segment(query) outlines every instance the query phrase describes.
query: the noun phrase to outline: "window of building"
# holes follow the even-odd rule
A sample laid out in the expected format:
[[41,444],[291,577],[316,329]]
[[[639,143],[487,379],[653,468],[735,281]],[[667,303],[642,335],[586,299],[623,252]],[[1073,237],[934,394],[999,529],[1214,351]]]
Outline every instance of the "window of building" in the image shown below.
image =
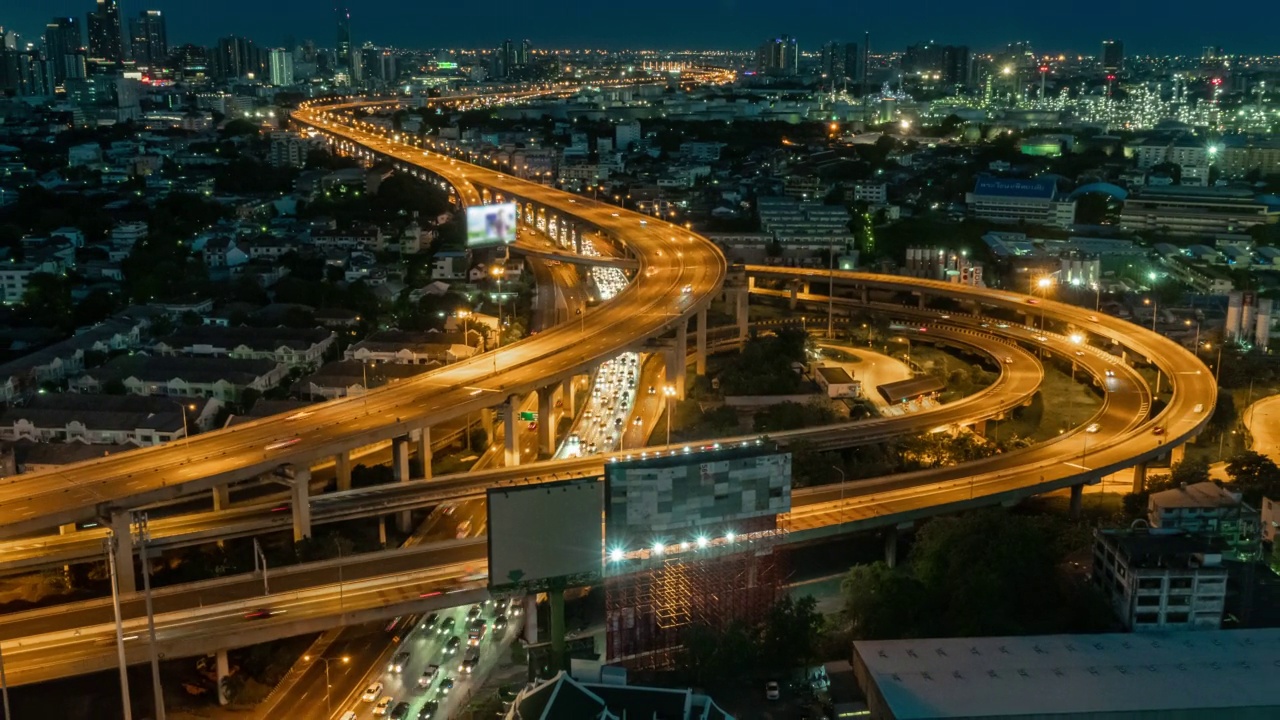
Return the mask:
[[1189,577],[1175,577],[1170,579],[1170,589],[1190,589],[1193,585],[1193,578]]
[[1142,590],[1161,589],[1163,582],[1163,578],[1142,578],[1138,580],[1138,588]]
[[1139,606],[1159,606],[1161,599],[1159,595],[1144,595],[1139,597],[1138,595],[1136,604]]
[[1158,613],[1139,613],[1134,616],[1134,620],[1135,624],[1154,624],[1158,622],[1159,618]]
[[1166,614],[1166,622],[1173,624],[1182,624],[1187,622],[1189,617],[1188,613],[1184,612],[1171,612]]

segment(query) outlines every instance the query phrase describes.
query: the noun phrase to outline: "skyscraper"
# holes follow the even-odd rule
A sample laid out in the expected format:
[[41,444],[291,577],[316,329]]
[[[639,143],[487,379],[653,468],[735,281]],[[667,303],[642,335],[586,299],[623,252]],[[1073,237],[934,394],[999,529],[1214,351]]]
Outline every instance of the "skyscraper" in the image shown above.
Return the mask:
[[1102,43],[1101,62],[1104,72],[1108,74],[1115,74],[1121,71],[1123,67],[1124,57],[1124,47],[1122,41],[1114,40],[1104,40]]
[[337,30],[336,52],[337,56],[337,64],[339,68],[354,69],[352,63],[352,37],[350,25],[350,10],[346,3],[339,3],[336,8]]
[[823,45],[821,59],[821,72],[824,86],[833,90],[846,87],[848,82],[858,82],[859,54],[858,44],[833,41]]
[[764,74],[774,76],[794,76],[798,74],[799,55],[797,40],[789,35],[784,35],[765,42],[757,51],[757,70]]
[[68,77],[79,76],[77,69],[81,63],[80,56],[84,49],[80,26],[77,17],[55,17],[47,24],[44,37],[45,55],[52,65],[52,73],[56,83],[60,83]]
[[969,81],[969,48],[965,46],[939,45],[931,41],[908,47],[901,62],[901,68],[904,74],[925,75],[936,76],[939,81],[947,85],[963,85]]
[[87,15],[88,45],[89,54],[91,58],[113,62],[122,62],[125,57],[124,43],[119,8],[116,0],[97,0],[97,9]]
[[157,10],[145,10],[131,20],[131,52],[133,60],[142,65],[152,66],[164,63],[168,57],[167,35],[165,21],[161,12]]
[[230,35],[219,40],[213,63],[217,76],[226,79],[233,79],[251,77],[261,77],[268,64],[264,52],[249,39]]
[[269,54],[269,75],[270,83],[278,87],[286,87],[294,84],[294,71],[293,52],[287,48],[272,48]]

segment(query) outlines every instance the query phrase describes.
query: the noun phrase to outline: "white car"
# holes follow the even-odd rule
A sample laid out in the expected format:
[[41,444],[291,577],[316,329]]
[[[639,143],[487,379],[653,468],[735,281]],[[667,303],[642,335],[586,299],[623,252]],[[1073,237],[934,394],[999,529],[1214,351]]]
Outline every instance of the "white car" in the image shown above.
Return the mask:
[[380,682],[375,682],[368,686],[361,696],[361,699],[366,702],[372,702],[377,700],[383,689],[384,685]]
[[1086,428],[1086,432],[1091,433],[1097,433],[1101,426],[1097,423],[1092,423]]
[[395,701],[392,696],[384,696],[375,706],[372,713],[376,716],[383,716],[387,714]]
[[768,700],[775,701],[779,699],[780,693],[779,684],[775,681],[770,681],[766,683],[766,699]]
[[348,710],[341,716],[340,720],[356,720],[357,716],[356,712]]

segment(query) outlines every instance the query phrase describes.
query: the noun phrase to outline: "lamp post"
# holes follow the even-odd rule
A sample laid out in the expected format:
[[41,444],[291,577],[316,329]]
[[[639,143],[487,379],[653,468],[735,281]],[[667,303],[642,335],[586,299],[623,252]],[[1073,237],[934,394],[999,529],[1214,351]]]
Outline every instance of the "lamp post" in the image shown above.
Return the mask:
[[[1047,290],[1052,287],[1053,281],[1049,276],[1042,276],[1037,281],[1036,286],[1041,292],[1041,300],[1047,299]],[[1040,305],[1040,330],[1043,332],[1045,328],[1044,311],[1043,304]]]
[[834,281],[835,262],[834,247],[834,237],[829,243],[829,272],[827,332],[827,339],[834,339],[833,326]]
[[1156,333],[1156,325],[1158,314],[1158,300],[1154,300],[1151,298],[1143,298],[1143,304],[1152,307],[1152,317],[1151,330]]
[[832,469],[839,473],[840,477],[840,498],[839,511],[841,523],[843,525],[845,509],[844,505],[845,493],[846,475],[843,469],[832,464]]
[[[1068,429],[1074,426],[1073,414],[1074,408],[1074,399],[1072,394],[1069,389],[1068,394],[1068,409],[1066,421]],[[1078,333],[1074,333],[1069,338],[1072,344],[1076,346],[1082,345],[1084,341],[1084,336]],[[1071,367],[1071,384],[1074,385],[1074,378],[1077,367],[1077,363],[1073,355]]]
[[[491,270],[491,275],[496,279],[497,285],[497,304],[498,308],[497,325],[497,336],[495,348],[501,348],[502,316],[502,295],[501,284],[505,271],[504,267],[500,265],[495,265]],[[495,359],[495,368],[496,366],[496,357]]]
[[[119,541],[113,530],[104,541],[104,546],[108,559],[116,637],[117,655],[124,720],[132,720],[132,714],[127,671],[127,663],[124,645],[124,641],[116,562],[116,551]],[[133,572],[131,567],[125,571]]]
[[331,686],[330,677],[330,662],[335,661],[339,661],[347,665],[350,661],[350,656],[344,656],[328,658],[324,657],[313,657],[309,655],[304,655],[304,661],[319,661],[324,663],[326,682],[326,702],[328,714],[332,714],[331,697],[330,690]]
[[179,408],[181,412],[183,431],[184,443],[189,449],[190,438],[187,419],[187,410],[195,411],[197,406],[193,403],[189,405],[178,401],[170,400]]
[[[1197,319],[1195,322],[1195,337],[1193,345],[1198,350],[1200,344],[1199,342],[1201,326],[1201,321]],[[1184,320],[1184,325],[1190,326],[1193,320]]]
[[165,720],[166,712],[158,662],[157,643],[151,591],[151,573],[148,556],[149,533],[148,518],[146,512],[138,512],[133,514],[133,533],[138,544],[143,573],[145,605],[149,640],[149,655],[154,697],[156,720]]
[[671,422],[672,414],[671,409],[676,396],[676,389],[673,385],[669,384],[664,386],[664,394],[666,398],[665,402],[666,408],[666,430],[667,438],[666,443],[669,447],[671,443]]

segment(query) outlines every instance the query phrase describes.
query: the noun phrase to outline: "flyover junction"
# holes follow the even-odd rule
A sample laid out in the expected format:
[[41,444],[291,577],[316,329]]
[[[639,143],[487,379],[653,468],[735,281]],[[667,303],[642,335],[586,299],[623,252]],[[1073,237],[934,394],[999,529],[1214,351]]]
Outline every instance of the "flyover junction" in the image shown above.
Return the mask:
[[[516,466],[518,455],[505,468],[445,478],[409,478],[408,453],[429,459],[431,428],[471,413],[514,406],[533,392],[544,408],[565,381],[626,350],[666,351],[669,380],[682,390],[690,320],[697,317],[692,355],[698,372],[706,371],[708,305],[723,295],[734,312],[738,339],[746,337],[748,296],[782,290],[796,302],[879,310],[919,319],[940,336],[949,334],[1026,361],[1029,352],[1085,353],[1078,361],[1107,391],[1095,434],[1078,431],[1030,448],[963,465],[840,486],[798,489],[789,518],[792,540],[805,541],[845,532],[899,527],[939,513],[1018,500],[1044,491],[1096,482],[1104,475],[1167,455],[1200,432],[1216,399],[1216,383],[1200,361],[1167,338],[1119,320],[1046,299],[1032,308],[1024,295],[905,277],[753,266],[732,274],[721,251],[707,240],[668,223],[512,177],[386,137],[385,133],[347,121],[340,106],[314,105],[293,116],[350,152],[367,154],[448,184],[461,207],[497,198],[520,203],[522,219],[539,223],[568,250],[587,232],[597,232],[622,248],[635,273],[625,291],[582,317],[489,353],[359,397],[332,401],[293,415],[272,417],[170,444],[11,479],[0,487],[0,536],[11,538],[101,518],[126,539],[131,511],[152,503],[206,492],[271,472],[292,477],[289,522],[298,538],[310,533],[313,509],[352,502],[356,512],[398,513],[444,499],[474,496],[495,485],[600,473],[605,459],[597,457]],[[211,652],[347,623],[467,601],[484,587],[484,541],[440,547],[413,548],[290,568],[285,592],[261,595],[252,575],[166,589],[156,619],[159,641],[168,657]],[[115,653],[100,600],[0,618],[10,682],[18,685],[110,667]],[[374,491],[341,492],[310,498],[307,467],[331,459],[337,463],[340,488],[353,450],[386,439],[393,442],[393,465],[401,483]],[[1005,374],[993,391],[923,422],[971,425],[1006,411],[1039,385],[1036,369]],[[1059,332],[1038,332],[1022,324],[996,329],[983,315],[994,310],[1041,316]],[[1167,402],[1153,417],[1152,390],[1132,367],[1133,361],[1154,365],[1170,392]],[[853,433],[869,439],[909,431],[879,419]],[[242,611],[262,606],[287,607],[289,612],[246,626]],[[128,628],[142,624],[130,577],[125,585]],[[205,518],[206,539],[238,526],[229,516]],[[964,307],[943,320],[931,299]],[[147,656],[145,643],[128,648],[129,662],[142,662]],[[126,541],[117,552],[132,568],[132,550]],[[514,438],[514,412],[506,412],[507,438]]]

